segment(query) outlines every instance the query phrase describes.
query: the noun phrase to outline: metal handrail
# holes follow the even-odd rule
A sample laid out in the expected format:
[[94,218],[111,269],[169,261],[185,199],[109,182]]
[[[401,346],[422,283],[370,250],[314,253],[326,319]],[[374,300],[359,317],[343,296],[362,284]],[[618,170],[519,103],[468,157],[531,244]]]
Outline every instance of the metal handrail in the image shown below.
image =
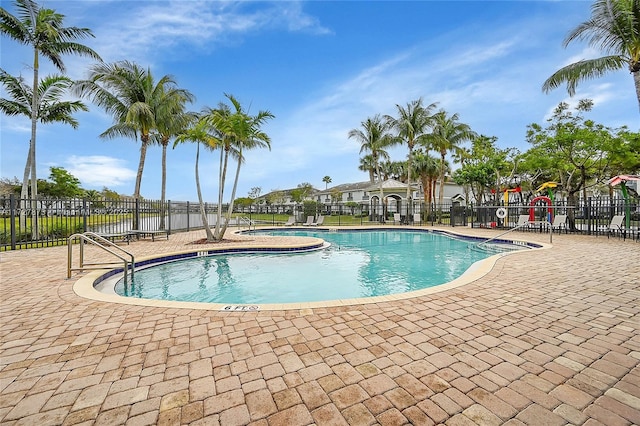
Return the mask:
[[[135,266],[135,260],[133,254],[127,251],[105,238],[93,232],[86,232],[82,234],[73,234],[68,239],[67,279],[71,277],[71,272],[75,270],[96,269],[103,269],[104,266],[114,264],[110,262],[84,263],[84,243],[92,244],[115,256],[119,259],[124,262],[124,280],[127,281],[127,277],[129,266],[131,267],[131,274],[133,277]],[[72,267],[72,260],[73,256],[72,252],[73,240],[80,239],[80,246],[79,267],[75,268]],[[130,257],[130,262],[122,255],[110,248],[116,248]],[[94,266],[103,265],[99,268],[85,266],[90,265]]]
[[551,222],[547,221],[536,221],[532,222],[528,221],[521,224],[517,224],[516,226],[505,231],[495,236],[488,239],[477,244],[478,247],[489,242],[509,233],[516,230],[529,225],[533,223],[545,223],[548,225],[550,232],[550,243],[552,243],[553,226],[552,226]]
[[247,224],[249,229],[250,232],[251,230],[251,225],[253,224],[255,230],[256,225],[250,218],[243,216],[238,218],[240,219],[239,220]]

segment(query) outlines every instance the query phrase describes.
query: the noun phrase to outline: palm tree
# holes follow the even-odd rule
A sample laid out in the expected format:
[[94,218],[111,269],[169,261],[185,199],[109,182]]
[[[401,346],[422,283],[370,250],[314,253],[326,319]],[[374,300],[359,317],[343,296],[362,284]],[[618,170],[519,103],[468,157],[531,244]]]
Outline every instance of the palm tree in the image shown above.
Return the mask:
[[332,182],[332,181],[331,177],[327,175],[328,176],[323,177],[322,181],[325,183],[325,191],[328,187],[328,184]]
[[380,172],[384,180],[390,179],[394,179],[404,183],[408,182],[407,181],[407,161],[394,161],[388,160],[380,163]]
[[[224,159],[220,173],[218,208],[218,217],[214,234],[214,238],[218,241],[222,240],[231,218],[241,165],[244,161],[243,153],[244,149],[253,149],[263,147],[270,149],[270,138],[265,132],[261,130],[261,126],[268,120],[274,118],[273,114],[265,110],[259,111],[254,117],[243,109],[240,103],[233,95],[224,94],[233,106],[233,110],[223,103],[219,109],[215,110],[206,118],[221,136],[221,145],[224,151]],[[226,178],[226,171],[228,159],[230,155],[237,159],[237,164],[234,182],[225,221],[221,224],[222,195]]]
[[[389,132],[390,128],[389,122],[381,118],[378,114],[361,122],[362,129],[352,129],[347,136],[355,139],[361,144],[360,153],[370,152],[371,158],[379,184],[380,200],[382,206],[384,197],[383,192],[383,180],[380,173],[380,161],[389,158],[386,148],[390,147],[395,141]],[[384,217],[384,211],[381,211],[381,217]]]
[[376,165],[374,161],[374,158],[372,154],[368,154],[360,158],[359,163],[358,169],[362,171],[367,172],[369,176],[369,180],[372,184],[375,183],[376,171]]
[[[57,122],[67,124],[76,129],[79,123],[72,114],[79,111],[88,111],[86,105],[80,101],[65,101],[61,100],[73,83],[69,78],[58,75],[47,76],[40,81],[36,96],[33,90],[22,77],[13,77],[0,68],[0,82],[11,99],[0,98],[0,111],[9,116],[21,115],[32,118],[32,101],[34,97],[38,99],[37,116],[38,121],[43,124]],[[23,178],[23,190],[26,190],[31,168],[31,150],[29,150]],[[24,230],[26,227],[26,210],[21,208],[20,225]],[[32,232],[38,233],[35,227]]]
[[445,157],[448,152],[455,152],[461,149],[461,144],[477,136],[467,124],[458,122],[460,116],[456,113],[448,116],[446,111],[440,110],[434,117],[434,128],[433,132],[425,142],[428,148],[436,150],[441,156],[440,166],[439,193],[438,200],[440,216],[438,220],[441,220],[442,204],[443,204],[446,163]]
[[121,61],[110,64],[99,63],[91,67],[89,79],[77,82],[75,89],[77,93],[90,98],[94,103],[103,108],[114,117],[114,124],[102,133],[99,137],[106,138],[129,137],[135,139],[139,137],[141,142],[139,163],[136,178],[134,193],[134,198],[139,198],[146,153],[153,132],[158,130],[158,126],[155,109],[165,100],[183,99],[188,100],[192,98],[189,92],[178,88],[174,78],[169,75],[165,75],[156,82],[149,68],[145,69],[135,63],[127,61]]
[[413,150],[416,144],[425,138],[429,129],[432,125],[433,119],[431,112],[437,106],[436,102],[424,107],[422,98],[408,103],[405,108],[397,104],[396,105],[398,117],[384,116],[390,125],[398,131],[398,139],[400,143],[406,143],[409,151],[407,162],[407,189],[406,193],[407,207],[407,215],[411,210],[411,174],[413,159]]
[[[90,48],[76,42],[76,40],[94,36],[89,29],[76,27],[64,27],[64,15],[58,13],[51,9],[40,8],[34,0],[16,0],[15,5],[18,11],[18,16],[13,15],[0,6],[0,31],[5,35],[21,44],[32,46],[34,51],[33,74],[33,81],[32,88],[39,88],[39,61],[40,55],[49,59],[62,74],[66,71],[62,58],[62,54],[75,54],[101,60],[99,55]],[[32,93],[31,106],[31,136],[27,164],[31,165],[31,195],[35,209],[35,201],[37,197],[36,153],[36,129],[38,121],[42,121],[39,109],[42,103],[39,99],[39,91],[35,89]],[[27,182],[23,181],[21,198],[27,199]]]
[[543,83],[542,90],[546,93],[566,82],[568,92],[572,97],[575,93],[577,84],[582,81],[603,76],[608,72],[623,69],[626,65],[633,77],[637,98],[640,107],[640,0],[596,0],[591,7],[591,15],[590,19],[580,24],[569,33],[562,44],[566,47],[574,40],[587,40],[590,46],[597,48],[607,55],[599,58],[581,60],[566,66],[557,71]]
[[201,190],[199,175],[199,166],[200,144],[202,143],[208,150],[213,150],[220,146],[218,144],[218,139],[212,132],[211,126],[206,120],[199,118],[192,126],[185,129],[179,134],[175,138],[173,147],[175,148],[178,144],[188,142],[197,142],[195,166],[195,176],[197,193],[203,225],[207,236],[207,241],[214,242],[214,236],[210,229]]
[[161,209],[159,229],[165,229],[165,216],[164,212],[166,192],[166,159],[167,147],[171,138],[179,134],[193,122],[197,119],[197,114],[185,112],[185,103],[194,101],[194,97],[189,91],[177,89],[162,93],[158,98],[157,103],[153,105],[155,120],[159,142],[162,147],[161,168],[162,166],[161,199],[160,201]]
[[440,169],[438,160],[421,149],[417,149],[414,153],[413,173],[420,179],[423,190],[423,196],[426,206],[426,214],[425,219],[428,219],[431,215],[435,183],[438,178]]

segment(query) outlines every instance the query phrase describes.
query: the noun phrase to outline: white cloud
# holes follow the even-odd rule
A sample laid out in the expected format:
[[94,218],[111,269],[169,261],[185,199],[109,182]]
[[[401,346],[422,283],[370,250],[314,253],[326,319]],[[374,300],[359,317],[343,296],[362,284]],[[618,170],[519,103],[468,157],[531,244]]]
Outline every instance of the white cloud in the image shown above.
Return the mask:
[[124,165],[125,161],[120,159],[106,156],[71,156],[66,163],[65,168],[85,185],[96,187],[115,187],[128,184],[135,179],[136,172],[128,168]]
[[160,58],[166,48],[184,43],[188,45],[210,50],[220,45],[237,42],[236,40],[248,34],[271,29],[283,29],[293,32],[307,32],[315,34],[330,34],[330,30],[322,26],[317,19],[304,13],[300,2],[274,2],[186,1],[175,0],[168,2],[142,2],[134,4],[144,6],[132,9],[127,17],[111,20],[114,24],[95,27],[96,40],[101,40],[103,44],[96,48],[106,61],[119,60],[124,57],[134,60],[143,60],[148,64],[153,56]]

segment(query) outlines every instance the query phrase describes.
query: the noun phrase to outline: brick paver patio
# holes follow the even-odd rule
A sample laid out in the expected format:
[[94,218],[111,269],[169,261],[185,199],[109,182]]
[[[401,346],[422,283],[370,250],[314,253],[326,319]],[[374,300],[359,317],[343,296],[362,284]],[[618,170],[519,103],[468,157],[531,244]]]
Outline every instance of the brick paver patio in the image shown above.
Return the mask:
[[[66,280],[66,247],[6,252],[0,255],[1,304],[0,349],[0,424],[5,425],[254,425],[258,426],[335,425],[472,425],[565,425],[640,425],[640,243],[615,238],[555,235],[553,249],[509,255],[499,260],[489,274],[463,287],[406,300],[341,307],[236,313],[110,304],[78,297],[71,288],[77,277]],[[185,250],[185,243],[204,237],[202,232],[173,234],[169,241],[139,241],[127,246],[138,255]],[[548,235],[515,233],[518,238],[548,242]],[[467,230],[476,234],[493,235],[491,231]]]

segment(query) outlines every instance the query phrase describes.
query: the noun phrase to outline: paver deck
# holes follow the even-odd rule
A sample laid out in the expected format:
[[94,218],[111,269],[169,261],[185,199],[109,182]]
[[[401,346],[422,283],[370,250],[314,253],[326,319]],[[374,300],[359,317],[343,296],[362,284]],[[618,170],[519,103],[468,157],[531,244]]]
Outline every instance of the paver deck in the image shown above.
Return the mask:
[[[0,424],[5,425],[254,425],[258,426],[335,425],[429,425],[436,424],[621,425],[640,424],[640,243],[612,238],[556,234],[551,249],[509,255],[500,259],[488,274],[465,286],[410,299],[352,306],[237,313],[114,304],[85,299],[72,292],[75,279],[66,280],[66,247],[7,252],[0,254]],[[169,241],[139,241],[126,246],[138,256],[184,250],[186,243],[203,237],[203,231],[171,235]],[[518,238],[548,242],[546,234],[514,233]],[[468,230],[471,234],[492,236],[492,230]]]

